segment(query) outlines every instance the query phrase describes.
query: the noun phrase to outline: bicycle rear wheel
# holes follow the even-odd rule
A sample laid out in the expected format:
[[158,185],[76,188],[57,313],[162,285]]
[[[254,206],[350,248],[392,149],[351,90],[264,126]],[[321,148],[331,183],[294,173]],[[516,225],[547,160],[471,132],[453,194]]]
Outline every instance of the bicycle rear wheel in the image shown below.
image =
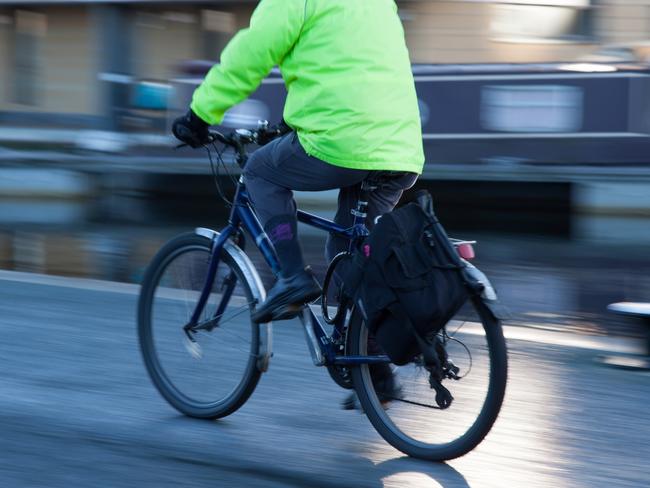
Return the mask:
[[[259,340],[259,328],[249,320],[253,305],[252,286],[246,280],[246,276],[228,252],[222,251],[216,278],[199,323],[207,327],[192,334],[193,341],[189,339],[183,328],[190,320],[206,280],[212,245],[211,239],[193,234],[184,234],[167,243],[154,258],[144,277],[138,308],[138,331],[141,350],[148,373],[159,392],[173,407],[188,416],[213,419],[229,415],[242,406],[252,393],[261,375],[256,363]],[[210,330],[221,303],[223,309],[217,326]]]
[[[391,365],[398,387],[387,394],[378,380],[376,387],[371,376],[371,368],[367,364],[352,368],[353,380],[360,404],[373,426],[388,443],[409,456],[434,461],[444,461],[459,457],[474,449],[488,433],[497,418],[505,393],[507,378],[507,352],[501,326],[480,301],[465,306],[447,325],[446,349],[450,359],[459,367],[459,380],[446,379],[442,383],[455,398],[450,406],[442,411],[435,402],[436,391],[429,384],[429,372],[423,367],[421,357],[404,366]],[[369,333],[359,313],[354,313],[350,323],[350,354],[363,356],[376,349],[368,346]]]

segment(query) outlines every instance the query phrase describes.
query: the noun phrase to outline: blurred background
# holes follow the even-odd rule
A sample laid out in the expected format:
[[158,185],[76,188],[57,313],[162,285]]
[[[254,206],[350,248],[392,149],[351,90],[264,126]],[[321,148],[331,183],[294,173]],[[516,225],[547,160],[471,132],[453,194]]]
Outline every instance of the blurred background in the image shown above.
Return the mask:
[[[608,301],[650,297],[648,244],[650,240],[650,164],[650,0],[515,0],[506,2],[421,0],[399,2],[419,95],[427,163],[420,185],[433,191],[444,223],[452,232],[483,241],[478,254],[490,272],[504,274],[499,287],[525,321],[546,316],[605,333],[614,319],[600,317]],[[199,225],[222,226],[227,211],[215,193],[204,152],[175,151],[169,133],[170,120],[186,110],[193,91],[231,37],[248,22],[256,1],[172,2],[21,2],[0,0],[0,268],[137,282],[154,250],[173,233]],[[281,116],[285,94],[279,73],[273,72],[252,98],[230,111],[224,123],[227,128],[255,126],[260,118],[276,122]],[[303,205],[331,214],[335,194],[301,196]],[[322,267],[321,236],[304,235],[312,263]],[[521,280],[521,265],[533,271]]]
[[[606,311],[607,304],[623,300],[650,302],[650,0],[398,0],[418,91],[427,163],[418,187],[431,190],[443,224],[454,237],[478,240],[476,264],[490,277],[514,316],[508,325],[527,330],[572,332],[588,338],[625,339],[641,345],[646,328]],[[187,108],[192,93],[230,38],[247,24],[257,1],[237,0],[190,1],[0,0],[0,270],[138,283],[153,254],[171,236],[198,226],[218,228],[226,223],[227,210],[216,192],[205,151],[176,150],[168,131],[172,120]],[[479,463],[460,474],[453,469],[432,474],[444,486],[525,486],[572,486],[645,486],[643,472],[647,453],[647,377],[593,370],[592,354],[568,352],[557,346],[516,350],[519,369],[518,412],[530,412],[497,439],[517,439],[535,450],[530,459],[517,457],[523,446],[510,446],[511,478],[481,483],[496,458],[473,458]],[[280,74],[274,71],[250,99],[228,112],[223,128],[255,127],[260,119],[279,121],[285,94]],[[607,377],[607,388],[596,383],[577,391],[584,404],[603,405],[611,399],[601,390],[625,385],[629,393],[617,417],[609,410],[569,409],[567,424],[560,425],[546,387],[572,405],[574,387],[569,378],[578,373],[587,379]],[[599,446],[609,456],[626,455],[606,443],[624,430],[638,457],[615,475],[605,469],[587,445]],[[60,305],[82,298],[49,298],[28,290],[17,303],[25,310],[41,299],[40,325],[77,306]],[[304,228],[301,235],[309,262],[322,274],[324,236]],[[324,215],[333,215],[336,192],[297,195],[302,207]],[[556,446],[566,441],[564,453],[577,453],[575,469],[558,462],[553,474],[532,460],[559,455]],[[131,336],[134,320],[132,308],[123,314],[115,309]],[[567,431],[565,440],[544,436],[558,427]],[[21,441],[5,444],[24,458]],[[9,300],[1,309],[5,318],[15,312]],[[142,385],[149,387],[140,363],[136,365]],[[563,469],[569,472],[575,483],[562,484]],[[541,358],[544,363],[546,374],[530,366]],[[268,285],[272,277],[254,254]],[[147,390],[156,409],[164,402]],[[405,486],[418,477],[398,480],[394,486]],[[33,395],[41,386],[12,395]],[[584,428],[583,419],[604,420]],[[128,361],[138,361],[134,343]],[[64,367],[62,379],[76,375]],[[409,471],[425,472],[420,464]],[[230,190],[229,177],[220,180]],[[591,476],[580,470],[589,464]],[[390,464],[386,476],[395,474]]]

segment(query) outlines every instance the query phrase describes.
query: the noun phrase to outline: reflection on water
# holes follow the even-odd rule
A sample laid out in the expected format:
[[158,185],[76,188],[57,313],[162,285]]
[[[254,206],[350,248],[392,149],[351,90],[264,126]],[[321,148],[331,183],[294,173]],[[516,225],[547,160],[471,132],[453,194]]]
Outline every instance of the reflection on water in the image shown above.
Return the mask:
[[[496,286],[501,298],[515,313],[515,323],[544,324],[549,327],[571,328],[596,332],[612,331],[637,333],[618,318],[603,315],[606,305],[619,300],[647,300],[650,296],[650,256],[643,242],[619,244],[586,244],[564,238],[548,238],[488,233],[477,234],[462,229],[453,233],[460,237],[479,239],[476,264],[485,271]],[[223,210],[216,216],[205,208],[197,214],[195,206],[188,212],[174,213],[169,205],[163,213],[157,202],[132,213],[137,223],[109,223],[98,215],[101,202],[67,201],[11,201],[11,212],[3,212],[0,224],[0,269],[96,278],[106,280],[139,283],[147,265],[157,250],[171,237],[199,226],[219,227],[227,218]],[[325,270],[323,251],[325,235],[311,229],[301,228],[301,235],[307,262],[322,276]],[[258,267],[265,283],[269,285],[273,278],[254,246],[249,244],[247,250]],[[327,216],[332,214],[333,195],[312,203],[312,211]],[[118,207],[125,209],[133,205],[122,202]],[[143,218],[154,214],[152,209],[158,209],[154,219]],[[213,200],[207,208],[215,209]],[[65,212],[53,212],[64,207]]]
[[135,283],[139,282],[145,265],[155,252],[171,235],[164,230],[151,232],[141,232],[137,229],[127,229],[111,228],[84,230],[62,229],[43,230],[22,228],[18,230],[0,229],[0,267],[3,269],[68,276],[76,276]]

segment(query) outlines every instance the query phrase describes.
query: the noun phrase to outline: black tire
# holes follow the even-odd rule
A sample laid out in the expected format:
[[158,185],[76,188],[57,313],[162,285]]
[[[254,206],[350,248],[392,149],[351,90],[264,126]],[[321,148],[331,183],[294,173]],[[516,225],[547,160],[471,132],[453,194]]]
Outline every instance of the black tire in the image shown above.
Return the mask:
[[[197,418],[214,419],[229,415],[242,406],[254,391],[261,374],[257,366],[259,327],[250,321],[250,313],[253,307],[252,285],[246,281],[245,275],[228,252],[222,251],[217,276],[203,318],[214,315],[225,278],[235,276],[237,280],[233,297],[229,302],[235,310],[228,308],[219,327],[209,332],[201,330],[196,337],[197,343],[187,342],[183,327],[190,319],[207,274],[207,260],[212,250],[212,240],[198,235],[189,233],[178,236],[166,244],[156,255],[147,270],[143,280],[138,307],[138,333],[141,351],[148,373],[159,392],[172,406],[185,415]],[[210,348],[211,355],[203,354],[199,361],[196,344],[203,344]],[[204,359],[214,361],[217,366],[206,366]],[[187,343],[193,346],[184,351]]]
[[[409,395],[415,384],[419,390],[416,404],[410,403],[404,388],[400,392],[400,399],[391,401],[387,407],[380,400],[372,381],[369,366],[363,365],[352,368],[352,377],[361,407],[378,433],[392,446],[410,456],[431,461],[442,462],[462,456],[474,449],[486,436],[496,420],[503,402],[507,380],[507,349],[500,322],[478,301],[463,308],[463,314],[472,313],[478,316],[480,326],[474,321],[469,327],[475,335],[465,339],[464,333],[458,334],[470,345],[469,349],[475,355],[482,353],[488,358],[472,366],[470,362],[468,379],[487,359],[489,366],[483,374],[484,380],[469,381],[462,397],[455,389],[465,380],[458,381],[446,380],[442,383],[456,398],[447,410],[437,409],[434,401],[435,391],[428,386],[428,372],[423,368],[417,369],[414,363],[401,367],[413,372],[409,379],[418,378],[409,384]],[[349,327],[350,355],[367,355],[368,331],[359,313],[353,313]],[[483,400],[479,396],[476,408],[470,408],[468,403],[476,397],[477,386],[484,385],[486,392]],[[392,365],[397,381],[401,384],[400,376],[403,370]],[[425,381],[420,380],[418,371],[425,373]],[[459,356],[465,347],[464,343],[459,342],[463,347],[458,346]],[[426,396],[430,401],[423,402],[421,398]],[[458,427],[462,420],[467,426]],[[463,317],[461,324],[469,323]]]

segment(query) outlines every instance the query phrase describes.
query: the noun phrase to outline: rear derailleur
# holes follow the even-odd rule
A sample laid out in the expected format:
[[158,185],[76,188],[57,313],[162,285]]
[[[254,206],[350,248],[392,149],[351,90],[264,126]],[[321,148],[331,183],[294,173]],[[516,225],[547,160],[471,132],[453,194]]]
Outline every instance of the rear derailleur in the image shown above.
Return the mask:
[[453,402],[454,398],[450,391],[442,385],[442,381],[446,379],[451,379],[457,381],[461,379],[460,370],[449,357],[443,344],[438,335],[426,341],[428,346],[423,354],[424,366],[429,373],[429,383],[432,389],[436,391],[435,401],[439,408],[443,410],[449,408]]

